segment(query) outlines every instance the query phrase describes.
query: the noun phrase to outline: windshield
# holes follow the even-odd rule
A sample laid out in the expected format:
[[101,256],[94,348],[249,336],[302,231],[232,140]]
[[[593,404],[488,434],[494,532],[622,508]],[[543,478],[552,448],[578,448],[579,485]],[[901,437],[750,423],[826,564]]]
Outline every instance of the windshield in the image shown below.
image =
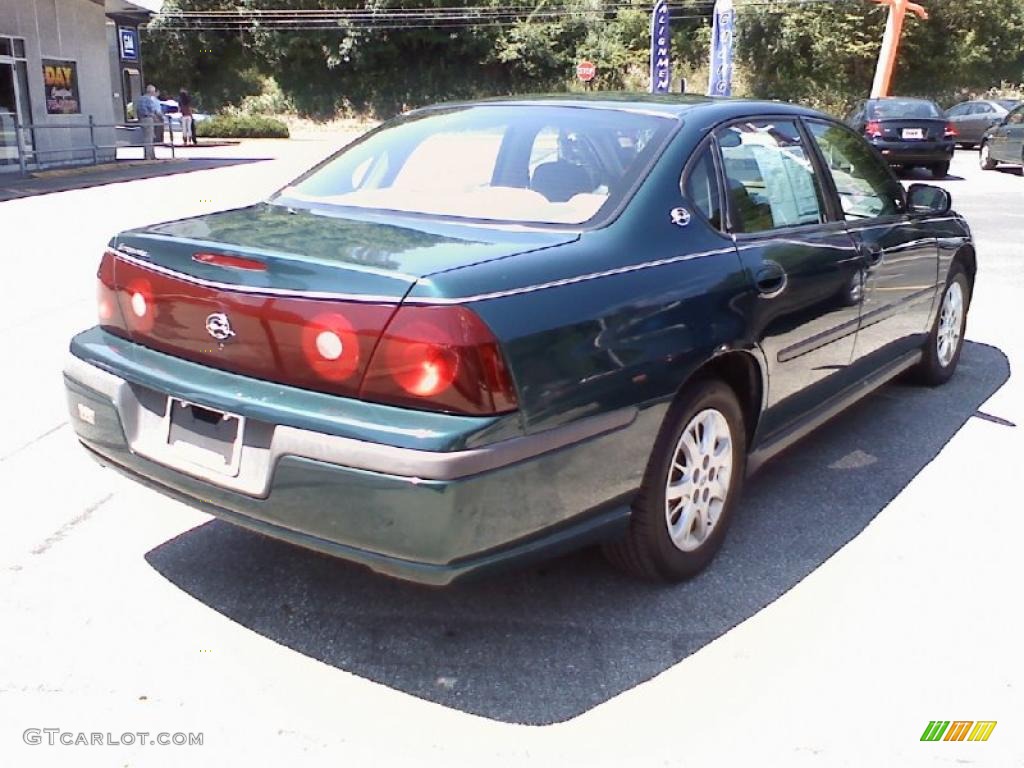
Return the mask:
[[888,99],[880,101],[876,101],[868,103],[868,119],[931,118],[942,118],[942,113],[935,104],[927,100],[905,99]]
[[482,105],[416,114],[396,119],[334,156],[280,193],[281,198],[361,208],[520,223],[580,224],[617,207],[643,175],[676,122],[673,118],[608,109],[526,105]]

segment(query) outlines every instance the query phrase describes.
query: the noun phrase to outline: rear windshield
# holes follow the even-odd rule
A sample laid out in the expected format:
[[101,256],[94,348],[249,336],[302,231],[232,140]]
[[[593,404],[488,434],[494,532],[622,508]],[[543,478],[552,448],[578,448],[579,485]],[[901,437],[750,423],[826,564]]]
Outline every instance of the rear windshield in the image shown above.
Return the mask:
[[1022,104],[1020,100],[1007,99],[1009,100],[997,100],[996,104],[997,103],[1008,111],[1011,111],[1019,105]]
[[358,208],[518,223],[581,224],[616,208],[647,170],[676,123],[674,118],[609,109],[527,105],[479,105],[416,114],[396,119],[326,161],[279,194],[290,203],[306,201]]
[[932,101],[912,99],[887,99],[883,101],[869,102],[867,108],[868,119],[907,118],[911,119],[918,118],[940,118],[944,115]]

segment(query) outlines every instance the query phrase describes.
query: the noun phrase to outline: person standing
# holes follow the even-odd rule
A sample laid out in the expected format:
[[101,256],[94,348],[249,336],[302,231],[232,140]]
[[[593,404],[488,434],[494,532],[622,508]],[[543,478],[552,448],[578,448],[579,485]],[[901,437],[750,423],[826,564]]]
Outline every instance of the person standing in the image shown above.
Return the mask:
[[158,117],[162,118],[162,113],[155,86],[151,84],[146,87],[146,94],[140,98],[136,112],[143,129],[144,157],[148,160],[155,159],[154,138],[154,128],[155,122]]
[[178,105],[181,118],[182,136],[183,144],[188,145],[190,140],[195,144],[193,129],[193,121],[192,100],[189,92],[185,89],[181,89],[178,99]]

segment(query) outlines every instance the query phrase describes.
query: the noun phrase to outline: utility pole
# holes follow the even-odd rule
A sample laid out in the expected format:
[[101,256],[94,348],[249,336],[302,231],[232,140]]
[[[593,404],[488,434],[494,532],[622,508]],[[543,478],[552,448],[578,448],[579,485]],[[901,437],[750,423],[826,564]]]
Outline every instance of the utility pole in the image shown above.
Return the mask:
[[905,0],[874,0],[874,2],[889,6],[888,17],[871,92],[871,99],[888,96],[893,71],[897,55],[905,15],[908,10],[921,19],[927,19],[928,15],[926,10],[919,4]]

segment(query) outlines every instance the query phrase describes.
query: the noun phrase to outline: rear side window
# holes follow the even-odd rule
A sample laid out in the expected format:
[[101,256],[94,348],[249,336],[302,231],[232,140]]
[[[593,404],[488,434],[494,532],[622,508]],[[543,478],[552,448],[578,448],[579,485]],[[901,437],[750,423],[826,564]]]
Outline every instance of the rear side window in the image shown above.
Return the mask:
[[812,164],[796,123],[791,120],[756,120],[732,125],[718,131],[716,135],[721,150],[733,231],[750,233],[788,227],[821,223],[824,219],[820,195]]
[[861,137],[839,125],[815,121],[808,121],[808,126],[831,174],[846,220],[854,220],[898,214],[901,210],[903,198],[902,188],[883,161],[877,158]]
[[942,118],[942,113],[934,103],[928,100],[888,98],[881,100],[869,102],[867,109],[867,115],[869,119],[877,120],[892,119],[915,119]]
[[713,227],[721,229],[722,225],[720,190],[712,153],[710,146],[705,146],[686,177],[683,188],[683,195],[706,217]]

